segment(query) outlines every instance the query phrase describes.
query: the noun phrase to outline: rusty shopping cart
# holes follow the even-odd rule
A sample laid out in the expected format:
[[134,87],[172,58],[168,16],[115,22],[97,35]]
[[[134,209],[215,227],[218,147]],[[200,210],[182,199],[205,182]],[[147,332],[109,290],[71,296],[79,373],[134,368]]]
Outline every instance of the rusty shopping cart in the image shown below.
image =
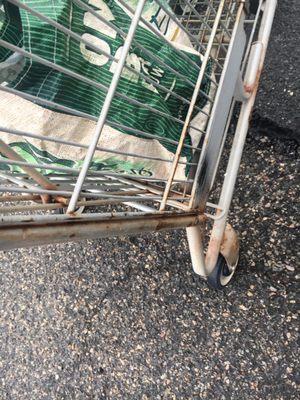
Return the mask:
[[[186,228],[194,271],[216,289],[226,286],[234,274],[238,261],[239,245],[236,233],[227,222],[229,209],[272,25],[277,0],[126,0],[64,0],[58,1],[0,0],[0,250],[50,243],[179,228]],[[224,149],[230,147],[229,157]]]

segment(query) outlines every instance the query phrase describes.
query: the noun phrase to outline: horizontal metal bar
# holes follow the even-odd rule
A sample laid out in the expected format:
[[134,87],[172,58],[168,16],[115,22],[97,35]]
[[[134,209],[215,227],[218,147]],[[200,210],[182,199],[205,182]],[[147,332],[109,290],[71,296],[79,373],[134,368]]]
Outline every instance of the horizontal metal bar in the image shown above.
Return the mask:
[[[51,243],[61,243],[63,242],[123,235],[130,235],[142,232],[160,231],[164,230],[181,228],[200,224],[202,218],[195,213],[150,214],[134,212],[136,213],[123,213],[123,216],[119,216],[110,214],[106,217],[103,213],[101,216],[92,214],[90,219],[87,214],[70,218],[63,215],[52,216],[50,215],[38,222],[39,218],[35,217],[36,223],[32,216],[22,216],[0,217],[0,245],[0,250],[11,249],[17,247],[28,247]],[[19,221],[13,225],[12,220]]]
[[[49,61],[43,58],[25,50],[17,46],[13,45],[6,41],[0,39],[0,46],[11,50],[19,53],[46,66],[47,66],[65,74],[66,75],[74,78],[80,81],[88,84],[107,93],[108,87],[98,82],[76,73],[71,70]],[[148,110],[155,114],[162,116],[168,119],[183,125],[185,123],[182,120],[164,112],[158,110],[146,104],[125,95],[119,92],[115,92],[115,96],[121,98],[129,103]],[[194,129],[203,133],[203,131],[199,130],[196,126],[189,125]],[[203,92],[203,96],[207,97],[207,95]],[[212,101],[211,98],[207,100]]]
[[[30,201],[39,201],[41,200],[40,196],[26,195],[0,195],[0,201],[1,203],[6,202],[13,202]],[[1,205],[0,207],[2,207]]]
[[[57,29],[58,30],[73,38],[75,40],[84,43],[95,51],[106,56],[112,61],[119,62],[116,58],[112,56],[99,47],[94,45],[94,44],[57,22],[37,11],[31,7],[23,3],[18,0],[6,0],[9,2],[23,9]],[[154,56],[154,54],[149,51],[142,46],[139,45],[150,57],[157,62],[162,65],[182,80],[183,80],[193,87],[194,85],[188,78],[177,71],[164,62],[158,57]],[[127,64],[125,67],[136,72],[134,73],[140,75],[136,70],[129,68]]]
[[[78,174],[79,170],[74,168],[64,167],[59,167],[52,164],[40,163],[31,163],[18,161],[2,158],[0,156],[0,164],[14,165],[23,166],[27,166],[41,169],[50,170],[55,170],[57,171],[73,173],[74,175]],[[160,182],[166,182],[168,179],[161,179],[149,177],[145,177],[137,175],[134,175],[115,173],[107,171],[99,171],[89,170],[89,173],[93,176],[105,176],[124,177],[129,179],[133,179],[149,181]],[[178,179],[173,182],[178,182],[191,183],[194,181],[190,180],[180,180]]]
[[[116,195],[108,193],[103,192],[99,193],[94,193],[85,192],[81,193],[81,197],[99,198],[116,200],[120,200],[121,202],[132,201],[159,201],[163,198],[160,196],[152,196],[146,193],[142,196],[126,196],[126,193],[124,191],[124,195]],[[51,190],[46,190],[37,188],[33,188],[27,189],[29,188],[11,187],[6,187],[0,186],[0,192],[5,193],[9,192],[12,193],[19,193],[42,194],[46,194],[51,195],[55,197],[60,196],[71,197],[73,192],[71,191],[65,191],[59,190],[55,191]],[[190,199],[183,197],[178,197],[170,197],[170,200],[182,202]],[[0,214],[1,212],[1,206],[0,208]]]
[[[60,137],[44,136],[40,134],[36,134],[18,130],[4,127],[0,125],[0,132],[4,132],[13,134],[19,136],[23,136],[50,142],[59,143],[84,149],[88,148],[88,145],[81,144],[76,142],[62,139]],[[124,152],[107,148],[102,147],[97,145],[96,150],[101,151],[107,153],[122,155],[129,157],[140,158],[147,160],[161,161],[162,162],[172,163],[172,159],[164,159],[159,157],[145,156],[144,155],[130,152]],[[186,165],[196,165],[195,163],[189,162],[180,161],[179,164]]]
[[[78,111],[72,108],[60,105],[51,101],[28,94],[9,87],[0,85],[0,91],[11,93],[38,104],[45,105],[63,112],[83,118],[89,119],[94,121],[98,121],[98,118],[86,113]],[[107,120],[106,124],[114,128],[120,128],[125,130],[136,134],[146,138],[154,139],[176,145],[177,147],[178,142],[174,140],[168,138],[162,137],[129,127],[119,123],[112,122]],[[184,144],[184,148],[192,149],[196,152],[200,152],[202,149],[190,145]]]

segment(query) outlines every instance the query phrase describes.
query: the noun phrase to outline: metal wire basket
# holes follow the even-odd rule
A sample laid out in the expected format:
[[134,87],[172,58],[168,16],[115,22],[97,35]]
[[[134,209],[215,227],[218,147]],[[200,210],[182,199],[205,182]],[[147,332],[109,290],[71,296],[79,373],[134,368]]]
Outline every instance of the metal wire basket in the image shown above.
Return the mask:
[[[0,250],[56,242],[186,227],[194,271],[206,279],[213,288],[222,289],[231,279],[237,266],[239,249],[237,235],[227,222],[227,218],[253,106],[276,8],[276,0],[260,0],[253,15],[254,4],[239,0],[182,0],[178,1],[72,0],[59,2],[7,0],[0,2],[0,77],[1,81],[0,120]],[[72,50],[80,54],[93,67],[80,70],[74,61]],[[237,124],[229,135],[233,111],[240,104]],[[231,147],[229,159],[223,160],[223,150],[227,139]],[[142,82],[143,94],[133,90],[132,82]],[[56,150],[66,155],[64,161],[57,155]],[[97,77],[106,65],[108,73]],[[225,174],[218,165],[226,163]],[[61,12],[63,22],[56,16]]]

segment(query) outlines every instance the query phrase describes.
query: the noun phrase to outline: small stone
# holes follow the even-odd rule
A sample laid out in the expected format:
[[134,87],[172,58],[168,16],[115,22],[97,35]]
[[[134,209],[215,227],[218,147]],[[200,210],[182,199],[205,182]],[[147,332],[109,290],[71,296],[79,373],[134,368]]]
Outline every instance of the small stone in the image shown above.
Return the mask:
[[295,267],[287,265],[285,266],[288,271],[293,272],[295,271]]

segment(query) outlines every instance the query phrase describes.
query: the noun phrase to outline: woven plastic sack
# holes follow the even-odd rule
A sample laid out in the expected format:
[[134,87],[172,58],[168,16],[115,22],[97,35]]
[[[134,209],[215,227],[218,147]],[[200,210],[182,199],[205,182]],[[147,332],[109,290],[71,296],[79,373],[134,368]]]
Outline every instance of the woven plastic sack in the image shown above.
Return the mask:
[[[201,55],[192,48],[189,38],[154,1],[147,1],[142,15],[154,28],[162,33],[172,45],[153,33],[144,23],[140,22],[127,59],[127,64],[150,79],[145,79],[132,71],[124,68],[117,90],[117,94],[114,98],[98,146],[106,151],[96,150],[91,169],[146,176],[163,179],[168,177],[171,164],[156,159],[172,160],[183,126],[177,119],[185,120],[189,105],[150,82],[153,81],[187,100],[191,99],[199,71],[193,63],[201,65]],[[46,137],[75,142],[84,146],[89,145],[106,95],[105,91],[30,59],[0,47],[0,78],[6,87],[67,107],[68,112],[50,106],[46,107],[10,93],[0,92],[0,127],[40,134]],[[22,9],[3,1],[0,17],[0,38],[54,63],[108,87],[117,64],[103,54],[98,54],[88,47]],[[23,0],[23,3],[71,30],[117,59],[125,41],[122,36],[86,10],[75,0],[45,1]],[[36,162],[75,168],[80,168],[86,152],[86,148],[2,132],[0,137],[28,162]],[[123,32],[128,32],[133,14],[117,0],[87,0],[84,2]],[[199,131],[205,128],[207,120],[203,113],[194,113],[192,124],[200,130],[190,129],[185,141],[189,145],[197,146],[201,135]],[[198,95],[197,105],[208,114],[210,105],[204,96]],[[176,179],[184,179],[189,169],[181,162],[176,171]],[[183,148],[181,161],[191,161],[193,154],[191,148]],[[210,90],[209,79],[204,79],[201,90],[207,94]],[[127,0],[126,4],[134,12],[137,0]],[[140,106],[124,100],[124,95],[144,105]],[[19,167],[1,164],[0,169],[18,169]],[[166,65],[187,78],[189,82],[177,76]],[[175,50],[174,46],[184,52],[192,62]],[[118,154],[122,152],[139,155],[147,158]],[[72,115],[72,110],[80,112],[82,117]],[[160,139],[150,139],[149,135],[155,135]],[[54,172],[49,169],[43,173]],[[147,51],[142,50],[139,46],[143,46]]]

